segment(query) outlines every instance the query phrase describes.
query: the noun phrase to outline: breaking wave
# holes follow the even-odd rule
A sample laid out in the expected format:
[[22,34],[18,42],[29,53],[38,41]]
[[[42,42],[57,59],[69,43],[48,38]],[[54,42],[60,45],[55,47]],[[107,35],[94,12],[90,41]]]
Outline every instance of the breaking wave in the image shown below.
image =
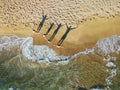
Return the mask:
[[[1,36],[0,39],[0,64],[9,60],[16,59],[22,60],[24,58],[33,62],[37,62],[36,61],[40,63],[43,62],[51,63],[55,61],[55,62],[57,61],[59,63],[68,62],[81,55],[85,55],[91,53],[97,54],[103,58],[103,60],[107,61],[106,66],[106,71],[108,74],[108,76],[106,78],[107,89],[110,89],[110,85],[112,85],[112,80],[114,76],[115,78],[117,71],[116,67],[117,68],[115,64],[112,60],[116,60],[116,57],[113,57],[109,55],[112,53],[119,53],[120,51],[120,36],[115,35],[98,41],[94,47],[90,49],[86,49],[85,51],[80,51],[80,52],[75,54],[72,56],[66,56],[57,54],[54,50],[45,45],[33,45],[33,38],[31,37],[21,38],[15,35],[10,35],[6,36]],[[22,59],[17,57],[15,57],[19,55],[20,56],[22,56]]]
[[33,45],[33,39],[32,37],[22,38],[18,37],[15,35],[8,35],[10,36],[6,36],[0,37],[0,60],[1,58],[0,62],[4,61],[5,60],[11,59],[18,55],[22,54],[22,56],[27,58],[28,60],[35,61],[49,61],[47,62],[58,60],[66,58],[64,57],[66,56],[61,56],[57,54],[54,50],[45,45]]

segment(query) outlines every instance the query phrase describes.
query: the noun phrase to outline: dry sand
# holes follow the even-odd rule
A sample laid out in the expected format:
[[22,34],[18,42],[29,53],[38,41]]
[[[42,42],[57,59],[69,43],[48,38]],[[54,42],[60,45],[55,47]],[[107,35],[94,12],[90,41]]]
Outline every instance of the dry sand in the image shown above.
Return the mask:
[[[97,40],[106,37],[113,35],[120,35],[120,1],[118,0],[107,0],[109,1],[103,0],[53,0],[1,0],[0,3],[0,35],[15,34],[19,36],[32,36],[34,39],[34,44],[43,44],[47,45],[57,51],[58,53],[67,55],[71,55],[87,48],[93,47]],[[61,28],[59,32],[56,36],[52,43],[48,43],[42,36],[44,32],[45,33],[49,26],[47,21],[43,28],[42,29],[39,34],[33,34],[32,29],[36,29],[38,25],[42,15],[42,11],[41,8],[43,8],[46,15],[48,13],[48,17],[53,17],[49,19],[49,21],[53,21],[57,20],[56,21],[64,24],[65,22],[70,23],[73,27],[78,25],[78,28],[70,32],[62,46],[65,48],[57,48],[52,44],[56,44],[65,31],[66,29],[65,25]],[[50,37],[56,27],[57,26],[55,26],[47,37],[48,38]]]
[[[52,48],[57,52],[60,54],[68,55],[72,55],[84,49],[93,47],[97,41],[98,40],[102,38],[108,37],[112,35],[120,35],[120,0],[0,0],[0,35],[16,34],[17,35],[21,37],[27,37],[29,36],[34,38],[34,44],[40,45],[43,44],[48,46]],[[15,76],[19,75],[24,75],[20,73],[25,71],[23,70],[27,70],[26,73],[28,73],[22,79],[24,82],[31,79],[37,82],[44,87],[42,83],[41,82],[41,77],[45,78],[48,77],[45,81],[49,78],[53,75],[57,75],[58,75],[60,71],[60,79],[56,81],[58,82],[62,80],[62,85],[64,84],[65,86],[64,81],[68,78],[69,82],[73,81],[73,85],[76,85],[76,81],[77,81],[77,85],[81,85],[87,88],[89,88],[93,85],[95,85],[100,84],[105,85],[106,72],[105,69],[106,68],[104,63],[105,63],[100,56],[96,55],[84,55],[86,56],[81,56],[71,62],[66,67],[62,66],[61,68],[52,66],[50,70],[42,73],[43,76],[38,76],[41,75],[41,71],[37,72],[36,68],[40,65],[35,63],[22,62],[26,64],[23,64],[16,63],[20,61],[15,61],[15,64],[9,64],[16,68],[17,68],[21,65],[22,65],[22,67],[20,66],[20,72],[19,69],[17,69]],[[44,26],[41,30],[39,34],[34,34],[32,31],[33,28],[36,29],[38,25],[40,20],[41,20],[42,12],[41,8],[43,8],[46,15],[47,13],[48,17],[53,17],[48,20],[54,22],[55,20],[58,22],[63,24],[68,23],[73,26],[79,25],[77,26],[79,27],[70,32],[66,39],[62,44],[63,48],[57,48],[55,45],[66,30],[66,26],[64,25],[56,36],[52,43],[48,43],[46,39],[42,37],[43,33],[45,33],[49,26],[47,21]],[[31,69],[34,65],[36,72],[35,78],[31,78],[35,76],[34,75],[31,70],[29,70],[28,65]],[[48,39],[49,38],[56,27],[57,26],[55,26],[50,33],[46,38]],[[53,79],[49,81],[53,81],[53,86],[56,79],[56,78]],[[119,84],[118,83],[119,79],[117,77],[115,83]],[[12,72],[8,74],[10,75],[10,77],[13,73],[12,70],[8,70]],[[42,64],[42,66],[47,66],[46,62],[45,64]],[[61,74],[61,73],[65,72],[65,76]],[[57,74],[56,73],[53,72],[57,70]],[[23,66],[27,67],[28,69],[23,68],[25,67]],[[9,77],[7,75],[7,79],[7,81]],[[44,79],[42,82],[44,83]],[[9,63],[8,61],[7,64]],[[16,84],[16,79],[15,82]]]
[[[41,17],[42,12],[41,7],[44,11],[46,15],[47,13],[48,17],[52,17],[54,16],[56,21],[63,23],[67,22],[68,23],[75,23],[78,21],[82,21],[87,18],[89,17],[92,18],[93,16],[93,15],[102,17],[107,16],[105,17],[114,16],[120,12],[120,0],[0,0],[0,23],[4,24],[4,23],[8,24],[12,23],[16,23],[20,22],[24,23],[28,22],[27,23],[33,22],[31,23],[38,23]],[[50,18],[49,20],[51,20]],[[53,18],[52,19],[53,21]]]

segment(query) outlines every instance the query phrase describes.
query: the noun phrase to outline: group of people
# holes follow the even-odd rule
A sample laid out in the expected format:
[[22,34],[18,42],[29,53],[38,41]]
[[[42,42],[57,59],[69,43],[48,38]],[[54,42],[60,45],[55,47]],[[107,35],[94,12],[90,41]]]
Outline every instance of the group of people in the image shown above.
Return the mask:
[[[66,24],[67,29],[66,30],[64,34],[58,42],[57,45],[60,46],[61,46],[61,45],[67,36],[70,31],[76,28],[77,27],[72,28],[72,26],[69,26]],[[43,12],[41,23],[40,21],[40,23],[37,29],[38,30],[33,30],[34,32],[39,33],[45,22],[45,20],[47,20],[48,19],[46,14],[45,16]],[[58,24],[57,22],[57,27],[54,31],[51,37],[49,37],[51,38],[47,40],[50,42],[54,39],[54,38],[62,26],[62,24],[60,23]],[[51,23],[50,21],[50,25],[46,33],[44,34],[45,36],[48,35],[49,31],[50,32],[54,25],[54,22]]]

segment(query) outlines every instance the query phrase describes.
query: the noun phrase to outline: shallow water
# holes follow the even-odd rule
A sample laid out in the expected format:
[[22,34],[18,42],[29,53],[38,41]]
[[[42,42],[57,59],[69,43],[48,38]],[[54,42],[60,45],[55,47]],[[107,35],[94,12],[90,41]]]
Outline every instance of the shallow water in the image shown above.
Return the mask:
[[[87,59],[88,55],[93,54],[93,56],[89,58],[92,59],[93,59],[94,54],[96,54],[101,57],[103,61],[106,60],[107,64],[106,62],[105,70],[108,75],[105,79],[107,88],[111,88],[111,85],[113,85],[113,83],[112,81],[114,77],[116,77],[117,72],[116,68],[118,67],[113,63],[110,61],[115,59],[115,57],[112,57],[108,55],[111,53],[119,53],[120,47],[119,40],[120,42],[120,36],[114,36],[101,40],[98,41],[96,45],[93,48],[89,49],[84,50],[86,51],[81,51],[71,56],[66,56],[57,54],[55,51],[47,46],[43,45],[33,45],[33,41],[32,37],[21,38],[15,35],[7,35],[9,36],[4,36],[0,37],[0,61],[1,67],[0,65],[0,70],[3,71],[0,75],[1,79],[4,75],[5,74],[7,74],[9,69],[13,71],[8,74],[8,78],[9,77],[13,78],[14,74],[16,76],[13,80],[17,80],[17,78],[23,77],[23,79],[25,78],[27,74],[25,74],[26,70],[29,72],[31,77],[35,76],[34,75],[34,73],[31,73],[31,67],[37,66],[36,64],[32,65],[27,61],[31,61],[31,63],[37,62],[39,67],[39,65],[50,67],[54,67],[52,66],[56,65],[59,67],[55,66],[55,68],[63,68],[61,69],[64,71],[64,69],[67,70],[67,69],[61,67],[63,67],[67,66],[67,68],[68,68],[69,63],[73,61],[77,58],[81,57],[85,60]],[[60,78],[61,76],[57,75],[57,71],[58,73],[59,71],[60,75],[61,75],[61,71],[57,70],[53,70],[52,72],[56,75],[54,78],[56,80]],[[46,79],[44,77],[44,80],[50,79],[48,77],[52,78],[51,77],[49,71],[43,72],[43,70],[42,69],[42,73],[44,73],[44,76],[48,75]],[[2,86],[4,82],[2,80],[1,83]],[[5,67],[3,66],[6,66],[5,72],[4,70]],[[13,70],[9,68],[13,68],[15,70]],[[85,57],[84,59],[83,57],[84,55]],[[60,66],[58,65],[62,65],[64,66]],[[38,77],[41,78],[41,76]],[[66,75],[65,78],[67,78]],[[13,79],[9,80],[12,81],[12,80]],[[67,72],[70,73],[67,71],[65,72]],[[6,81],[6,76],[5,79]],[[20,74],[17,74],[18,73]]]

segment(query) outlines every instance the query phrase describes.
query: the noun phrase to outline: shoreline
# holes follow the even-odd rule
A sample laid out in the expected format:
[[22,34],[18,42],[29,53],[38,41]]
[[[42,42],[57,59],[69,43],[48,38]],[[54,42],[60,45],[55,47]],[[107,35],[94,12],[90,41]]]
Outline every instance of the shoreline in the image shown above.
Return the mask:
[[[86,48],[90,48],[94,46],[96,42],[100,39],[111,36],[112,35],[120,35],[120,19],[120,15],[116,15],[118,16],[108,18],[104,18],[96,17],[96,18],[92,20],[88,19],[87,21],[80,23],[79,22],[78,28],[70,32],[65,40],[62,45],[65,48],[60,48],[60,49],[54,46],[58,41],[60,38],[64,33],[66,29],[66,28],[65,24],[60,30],[53,41],[51,42],[53,43],[48,43],[44,37],[42,36],[46,31],[48,28],[49,27],[47,23],[45,23],[45,24],[41,30],[39,34],[33,34],[32,29],[36,29],[38,25],[30,24],[25,24],[7,25],[1,25],[0,28],[0,35],[7,35],[14,34],[21,37],[27,37],[29,36],[34,38],[34,45],[45,45],[49,46],[49,47],[54,49],[57,53],[67,55],[72,55],[80,51],[82,51],[86,49]],[[49,34],[46,38],[49,39],[56,27],[55,25]],[[75,25],[76,24],[72,25],[75,26]],[[105,33],[106,32],[108,33]]]

